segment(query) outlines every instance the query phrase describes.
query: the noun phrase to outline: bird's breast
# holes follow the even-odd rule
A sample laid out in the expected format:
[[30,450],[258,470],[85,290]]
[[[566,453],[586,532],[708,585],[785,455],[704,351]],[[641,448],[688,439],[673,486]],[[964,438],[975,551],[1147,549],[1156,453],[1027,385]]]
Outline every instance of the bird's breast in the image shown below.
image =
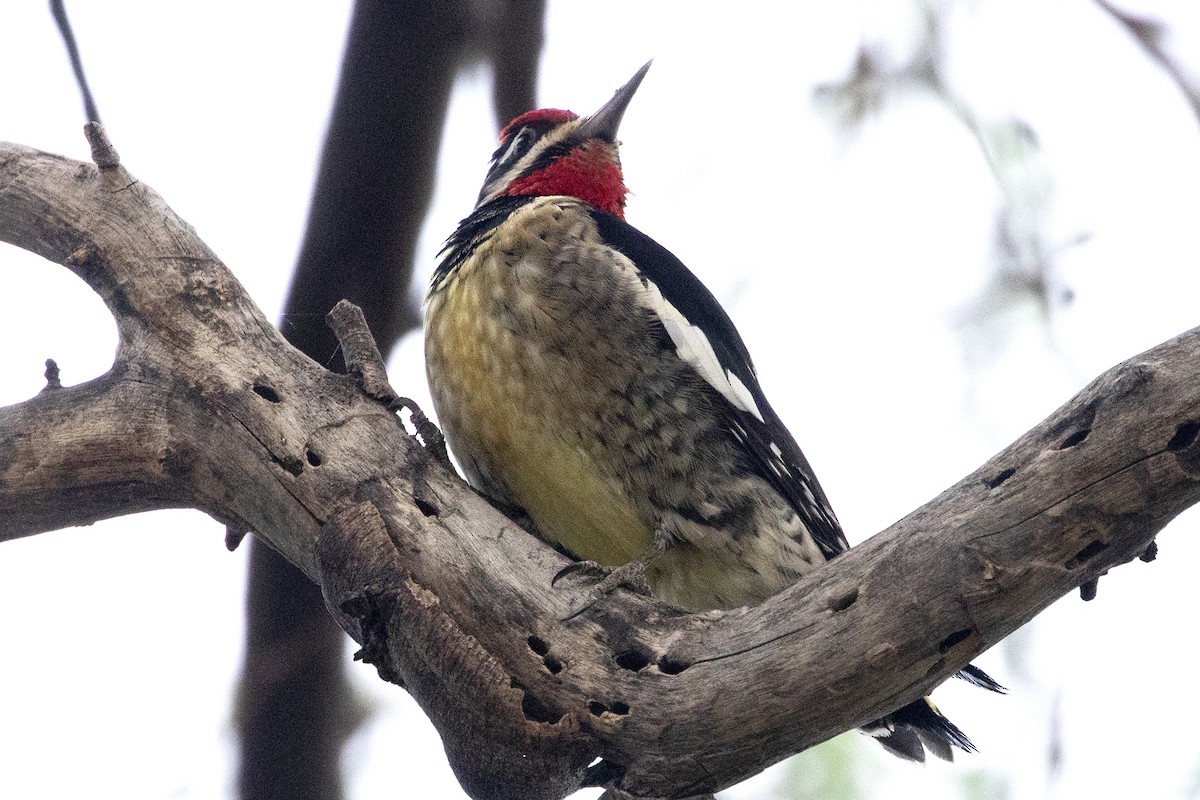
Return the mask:
[[460,266],[455,276],[430,297],[426,323],[427,372],[436,409],[451,448],[471,482],[487,494],[526,509],[544,536],[580,557],[616,565],[635,559],[652,541],[653,519],[631,498],[619,469],[596,443],[605,441],[604,396],[611,387],[597,386],[597,373],[619,385],[624,379],[596,362],[614,356],[594,311],[612,291],[612,276],[601,271],[609,266],[581,264],[587,237],[585,220],[570,221],[564,208],[542,204],[524,219],[507,221]]

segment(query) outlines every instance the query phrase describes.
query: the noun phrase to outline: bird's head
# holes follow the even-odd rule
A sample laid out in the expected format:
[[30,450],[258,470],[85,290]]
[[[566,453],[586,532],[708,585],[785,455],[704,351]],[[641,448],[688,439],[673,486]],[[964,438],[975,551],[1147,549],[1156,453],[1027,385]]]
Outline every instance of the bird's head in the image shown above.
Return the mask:
[[623,217],[626,193],[619,157],[617,131],[625,110],[649,68],[648,62],[594,114],[583,118],[572,112],[558,109],[541,109],[523,113],[503,128],[476,208],[502,196],[569,196],[583,200],[612,215]]

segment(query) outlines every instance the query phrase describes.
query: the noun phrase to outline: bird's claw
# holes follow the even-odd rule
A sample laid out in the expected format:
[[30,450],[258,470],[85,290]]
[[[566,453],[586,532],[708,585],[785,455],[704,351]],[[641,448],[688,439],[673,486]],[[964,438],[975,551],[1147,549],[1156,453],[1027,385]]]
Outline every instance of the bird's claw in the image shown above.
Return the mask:
[[551,581],[551,586],[555,586],[561,579],[574,575],[579,575],[596,579],[598,581],[603,581],[613,570],[593,560],[578,560],[566,565],[554,575]]
[[598,584],[592,589],[588,601],[561,621],[570,621],[591,608],[597,602],[619,588],[625,588],[643,595],[650,595],[650,590],[646,577],[646,565],[639,560],[614,568],[610,568],[593,561],[579,561],[566,566],[556,574],[552,580],[552,586],[560,579],[570,574],[581,573],[598,579]]
[[646,576],[646,565],[640,561],[634,561],[621,566],[607,570],[607,574],[603,577],[593,591],[594,596],[593,602],[611,593],[619,588],[626,588],[638,594],[649,596],[651,592]]

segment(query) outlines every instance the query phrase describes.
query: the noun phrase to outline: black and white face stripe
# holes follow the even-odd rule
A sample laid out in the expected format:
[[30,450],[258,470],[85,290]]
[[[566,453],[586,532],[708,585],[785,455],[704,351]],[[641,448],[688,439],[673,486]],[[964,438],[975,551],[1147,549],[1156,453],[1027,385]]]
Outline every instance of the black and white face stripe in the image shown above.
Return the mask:
[[524,126],[508,141],[502,143],[492,156],[491,163],[484,184],[485,188],[491,184],[499,177],[509,171],[521,158],[525,156],[536,142],[546,131],[536,131],[532,126]]
[[510,166],[527,153],[541,134],[528,125],[520,129],[507,148],[501,148],[504,152],[498,159],[494,156],[493,161],[502,166]]
[[579,119],[564,121],[534,120],[503,140],[493,155],[490,166],[476,204],[477,208],[499,196],[508,185],[521,176],[546,166],[556,155],[570,152],[570,147],[556,148],[579,124]]

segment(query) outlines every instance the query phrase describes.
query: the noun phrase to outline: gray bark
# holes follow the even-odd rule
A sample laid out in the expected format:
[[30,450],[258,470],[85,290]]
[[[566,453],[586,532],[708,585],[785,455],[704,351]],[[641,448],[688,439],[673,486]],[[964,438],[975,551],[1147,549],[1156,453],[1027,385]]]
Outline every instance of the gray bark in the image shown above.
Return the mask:
[[392,393],[372,374],[370,348],[351,345],[357,363],[349,376],[330,373],[286,344],[219,260],[152,190],[128,175],[96,126],[89,127],[97,167],[15,145],[0,145],[0,238],[72,269],[102,297],[117,320],[121,345],[112,371],[78,387],[49,389],[0,413],[0,541],[151,508],[195,506],[239,531],[251,529],[321,586],[329,609],[384,678],[402,684],[432,717],[463,787],[476,798],[560,798],[588,780],[612,779],[611,796],[703,797],[790,755],[913,701],[1066,593],[1146,551],[1167,521],[1200,499],[1200,329],[1194,329],[1107,371],[1042,423],[953,487],[893,526],[758,607],[692,614],[619,590],[568,622],[561,621],[587,602],[592,586],[579,575],[550,585],[567,561],[476,495],[388,409]]

